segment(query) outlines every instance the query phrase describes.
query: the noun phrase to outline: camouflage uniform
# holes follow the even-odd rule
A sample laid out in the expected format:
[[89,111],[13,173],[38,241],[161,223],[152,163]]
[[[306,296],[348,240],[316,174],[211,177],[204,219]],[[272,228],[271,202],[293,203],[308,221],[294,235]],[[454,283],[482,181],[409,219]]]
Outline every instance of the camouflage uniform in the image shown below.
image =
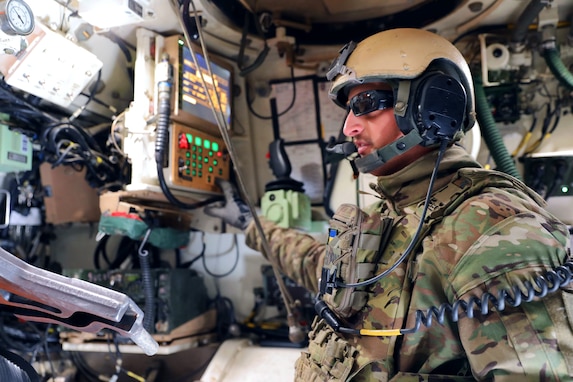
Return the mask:
[[[466,381],[470,380],[531,381],[573,380],[573,289],[570,285],[533,302],[523,303],[516,308],[507,305],[503,311],[492,310],[488,315],[468,318],[462,312],[458,322],[453,322],[448,315],[442,324],[434,320],[429,327],[422,325],[416,333],[393,337],[350,336],[336,333],[322,320],[315,320],[309,336],[309,347],[298,360],[296,381],[426,381],[433,380]],[[414,327],[416,310],[426,311],[429,307],[490,293],[496,296],[501,287],[510,290],[512,285],[524,287],[524,282],[565,262],[569,254],[568,228],[542,208],[543,201],[524,187],[498,188],[489,187],[463,201],[458,207],[433,226],[416,251],[389,275],[369,287],[370,297],[362,310],[346,321],[347,326],[358,329],[386,329],[409,328]],[[280,228],[260,218],[271,248],[270,255],[287,275],[316,293],[326,247],[304,233]],[[433,151],[395,174],[379,178],[373,188],[383,199],[373,207],[385,215],[399,218],[410,214],[413,208],[424,200],[437,153]],[[466,169],[479,169],[480,165],[458,147],[450,147],[444,156],[434,191],[444,187]],[[252,223],[247,231],[247,245],[261,251],[261,243]],[[390,265],[397,259],[396,254],[385,252],[381,260]],[[410,240],[401,241],[395,239],[392,245],[405,248]]]

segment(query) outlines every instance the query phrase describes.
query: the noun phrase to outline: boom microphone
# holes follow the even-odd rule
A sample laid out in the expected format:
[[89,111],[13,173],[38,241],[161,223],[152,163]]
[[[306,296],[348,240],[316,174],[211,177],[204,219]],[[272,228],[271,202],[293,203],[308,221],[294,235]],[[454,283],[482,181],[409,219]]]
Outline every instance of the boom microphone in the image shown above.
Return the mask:
[[351,142],[335,143],[331,141],[329,144],[325,149],[328,153],[333,154],[338,154],[346,156],[348,156],[358,151],[355,145]]

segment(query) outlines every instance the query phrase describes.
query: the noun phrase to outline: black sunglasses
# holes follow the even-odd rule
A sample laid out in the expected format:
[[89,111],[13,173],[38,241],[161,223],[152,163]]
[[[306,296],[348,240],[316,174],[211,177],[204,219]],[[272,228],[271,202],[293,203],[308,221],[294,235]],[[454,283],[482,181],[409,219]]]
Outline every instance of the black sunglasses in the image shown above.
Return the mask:
[[390,90],[369,90],[360,93],[350,98],[347,104],[347,110],[350,111],[351,109],[355,116],[361,116],[377,110],[381,110],[393,107],[394,101],[393,92]]

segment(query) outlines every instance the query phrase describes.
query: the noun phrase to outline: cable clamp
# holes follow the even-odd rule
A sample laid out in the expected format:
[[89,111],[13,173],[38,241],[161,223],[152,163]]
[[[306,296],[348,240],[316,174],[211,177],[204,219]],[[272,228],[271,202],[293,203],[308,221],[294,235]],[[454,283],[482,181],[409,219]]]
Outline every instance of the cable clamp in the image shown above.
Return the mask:
[[321,295],[328,294],[332,294],[334,289],[337,285],[335,276],[336,272],[336,267],[332,273],[328,268],[323,268],[321,273],[321,277],[319,281],[319,294]]

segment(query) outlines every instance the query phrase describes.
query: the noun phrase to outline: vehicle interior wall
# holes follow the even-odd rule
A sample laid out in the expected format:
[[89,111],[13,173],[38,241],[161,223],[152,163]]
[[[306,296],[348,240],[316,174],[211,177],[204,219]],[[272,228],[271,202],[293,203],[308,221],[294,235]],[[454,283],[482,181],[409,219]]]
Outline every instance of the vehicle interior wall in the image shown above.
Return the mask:
[[[227,133],[233,168],[228,177],[242,186],[241,195],[263,216],[261,199],[265,197],[267,185],[277,179],[269,162],[270,144],[280,138],[286,140],[286,152],[292,165],[291,177],[303,183],[312,203],[311,222],[307,229],[309,235],[324,241],[330,213],[343,203],[354,202],[363,206],[376,199],[360,191],[367,191],[371,176],[354,174],[347,159],[329,159],[325,151],[331,138],[338,140],[346,111],[334,106],[327,95],[326,71],[344,43],[360,36],[357,21],[337,20],[345,15],[364,15],[381,6],[372,4],[353,11],[344,10],[345,1],[325,1],[321,3],[341,25],[354,25],[352,34],[337,33],[325,27],[329,22],[316,22],[314,30],[284,9],[264,12],[265,2],[236,1],[223,6],[219,1],[178,2],[190,6],[191,19],[196,21],[193,41],[215,59],[220,59],[232,67],[232,116]],[[527,39],[519,51],[511,45],[512,34],[529,2],[517,0],[452,1],[455,6],[444,15],[414,26],[434,31],[449,39],[462,51],[476,78],[486,76],[485,90],[498,137],[490,137],[492,126],[483,126],[480,120],[461,142],[483,166],[499,168],[491,144],[508,156],[520,175],[547,200],[548,209],[569,225],[573,225],[573,140],[569,129],[573,125],[571,64],[573,60],[572,28],[573,0],[553,0],[528,26]],[[184,35],[185,29],[174,1],[142,0],[143,12],[139,22],[108,28],[96,28],[77,12],[93,1],[25,0],[35,13],[37,28],[45,28],[90,53],[102,64],[96,90],[95,75],[69,104],[61,106],[15,88],[12,90],[46,113],[55,115],[60,120],[76,119],[99,136],[118,137],[119,144],[129,139],[142,146],[130,153],[132,161],[153,160],[153,142],[146,140],[149,126],[157,121],[150,117],[142,126],[130,111],[156,107],[157,89],[153,82],[157,63],[151,53],[138,52],[138,29],[162,36]],[[204,213],[201,207],[183,211],[176,225],[189,227],[188,240],[184,246],[161,251],[159,265],[174,268],[181,264],[197,272],[205,283],[208,299],[226,306],[226,338],[237,337],[239,324],[255,319],[263,322],[284,313],[277,296],[272,305],[266,290],[269,281],[268,262],[261,254],[247,247],[243,233]],[[26,258],[29,251],[36,250],[40,236],[49,243],[37,261],[46,260],[57,268],[92,269],[106,261],[100,253],[101,234],[98,220],[48,223],[40,220],[4,228],[3,244],[19,257]],[[55,60],[40,68],[44,76],[71,76],[75,56],[62,48]],[[554,42],[565,71],[557,78],[541,53],[548,42]],[[270,29],[262,35],[252,30],[244,37],[246,27],[231,19],[241,10],[249,20],[268,21]],[[150,189],[125,189],[130,182],[129,176],[114,186],[98,184],[94,189],[98,196],[109,191],[144,192]],[[212,196],[190,189],[173,187],[177,198],[194,202]],[[29,199],[22,199],[21,207],[37,206],[45,213],[42,201],[46,188],[40,184]],[[388,4],[387,12],[401,15],[407,7],[421,7],[433,1],[404,2],[396,1]],[[395,22],[381,11],[380,19],[364,24],[365,31],[383,29]],[[109,256],[117,256],[121,250],[121,237],[111,235],[105,247]],[[29,133],[38,160],[42,162],[45,150],[35,130]],[[5,171],[0,174],[1,184],[23,180],[17,172]],[[58,205],[62,210],[73,210],[72,195],[65,195]],[[0,71],[16,59],[13,54],[0,55]],[[133,101],[138,97],[149,97],[149,105]],[[129,258],[120,265],[126,270],[134,265]],[[25,182],[18,185],[19,195],[25,195]],[[291,12],[302,12],[294,1]],[[208,136],[220,137],[223,132],[210,132]],[[332,34],[332,38],[324,37],[321,28]],[[110,8],[121,1],[108,0]],[[130,199],[126,203],[141,207]]]

